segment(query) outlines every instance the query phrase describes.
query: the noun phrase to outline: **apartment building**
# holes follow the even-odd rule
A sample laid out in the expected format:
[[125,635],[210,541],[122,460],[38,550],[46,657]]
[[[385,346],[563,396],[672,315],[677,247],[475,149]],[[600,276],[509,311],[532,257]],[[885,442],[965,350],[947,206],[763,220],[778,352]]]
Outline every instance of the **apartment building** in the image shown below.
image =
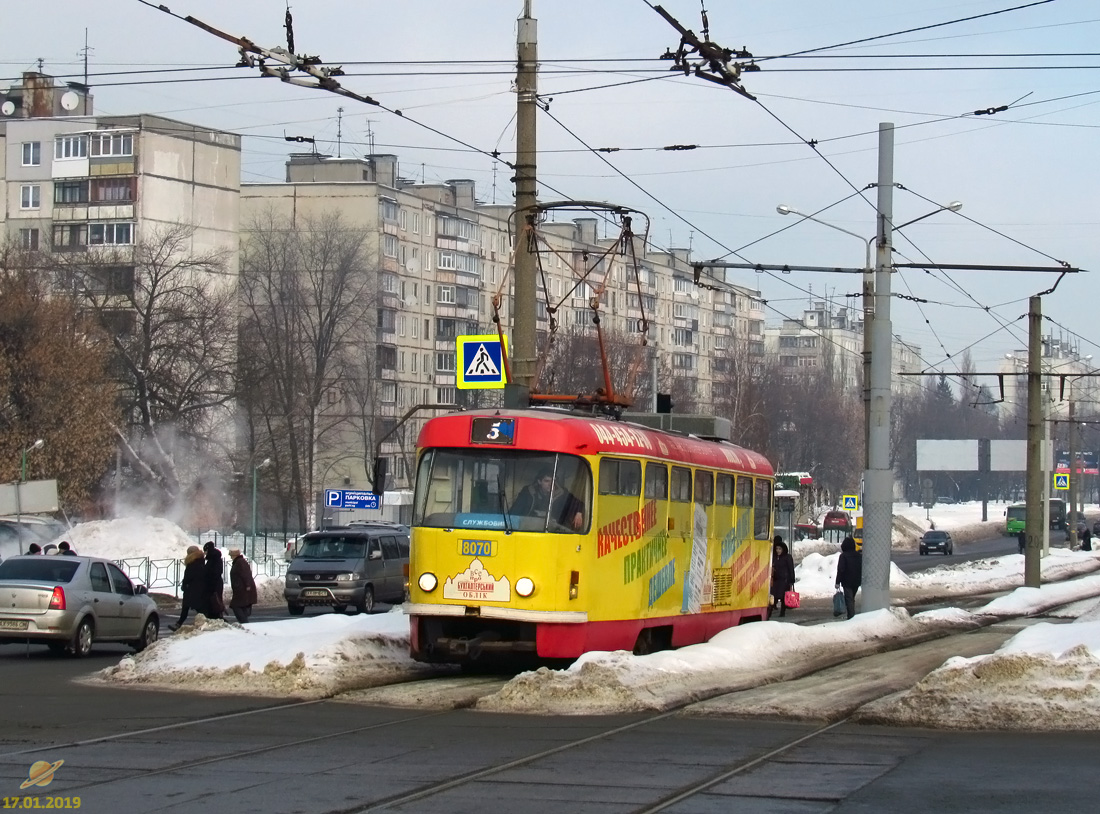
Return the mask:
[[[864,326],[862,311],[823,300],[814,300],[803,312],[801,319],[784,319],[780,326],[765,328],[765,355],[770,359],[777,359],[781,369],[795,376],[799,372],[814,370],[827,370],[839,385],[852,392],[860,392],[863,386],[863,368]],[[897,374],[919,372],[922,368],[920,347],[896,338],[892,344],[892,389],[895,395],[906,395],[916,392],[921,386],[920,377],[902,376]]]
[[[7,235],[24,248],[62,253],[110,251],[115,263],[142,240],[153,240],[158,230],[181,224],[194,228],[190,246],[195,252],[218,251],[226,257],[227,281],[234,281],[237,268],[240,161],[240,137],[153,115],[94,116],[91,96],[79,85],[58,86],[49,76],[27,72],[21,85],[8,90],[0,124],[0,141],[3,145],[3,208],[0,214]],[[133,285],[133,269],[122,264],[104,272],[103,293],[123,293],[113,289]]]
[[[511,207],[477,202],[474,181],[459,179],[440,184],[413,183],[401,178],[397,156],[388,154],[342,159],[311,153],[290,156],[284,182],[242,185],[241,193],[242,224],[271,213],[295,222],[339,212],[342,223],[365,231],[369,261],[379,273],[375,369],[381,384],[378,412],[386,426],[417,404],[496,403],[499,393],[459,391],[456,386],[455,336],[476,333],[495,333],[493,299],[499,300],[499,316],[507,331],[511,325],[512,255],[516,243]],[[637,335],[644,312],[649,322],[648,343],[674,372],[691,382],[699,409],[709,409],[722,376],[724,355],[740,342],[758,354],[764,350],[763,308],[758,291],[734,286],[729,293],[696,288],[688,250],[646,251],[640,238],[634,238],[640,279],[633,281],[634,261],[618,240],[618,226],[602,222],[585,213],[566,220],[541,219],[537,225],[540,291],[536,311],[540,340],[550,331],[550,308],[560,332],[592,330],[591,300],[600,289],[601,324],[606,334]],[[318,489],[343,483],[360,487],[365,474],[353,455],[338,440],[318,452]],[[390,474],[406,489],[411,484],[412,460],[407,449],[387,444],[382,451],[397,461]],[[405,437],[415,439],[421,419],[415,419]],[[341,394],[333,393],[329,409],[338,413]]]

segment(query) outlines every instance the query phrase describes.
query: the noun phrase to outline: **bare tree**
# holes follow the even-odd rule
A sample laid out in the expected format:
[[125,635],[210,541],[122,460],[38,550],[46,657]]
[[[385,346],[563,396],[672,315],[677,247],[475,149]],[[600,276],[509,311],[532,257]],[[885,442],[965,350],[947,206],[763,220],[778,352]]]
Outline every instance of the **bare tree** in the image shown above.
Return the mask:
[[56,255],[54,269],[67,289],[74,292],[81,309],[94,315],[111,338],[114,371],[121,389],[123,421],[114,426],[115,435],[136,477],[161,510],[189,498],[195,488],[209,487],[221,479],[209,476],[222,466],[225,440],[214,437],[226,421],[227,407],[235,392],[236,344],[236,286],[225,267],[223,252],[193,250],[194,228],[177,223],[150,230],[135,246]]
[[28,479],[57,478],[62,506],[79,511],[93,496],[113,454],[113,427],[119,423],[118,392],[109,372],[110,348],[106,337],[94,322],[84,321],[68,299],[52,295],[41,272],[43,258],[0,245],[0,463],[0,480],[11,481],[19,478],[25,447],[41,437],[46,445],[26,458]]
[[313,506],[316,448],[328,437],[347,430],[348,416],[344,411],[324,409],[330,391],[339,402],[351,381],[362,376],[362,358],[374,345],[368,334],[373,329],[378,275],[366,256],[367,232],[346,225],[338,213],[301,217],[295,222],[267,210],[245,225],[242,255],[241,284],[242,405],[248,416],[250,450],[270,450],[283,507],[285,527],[293,520],[304,526]]

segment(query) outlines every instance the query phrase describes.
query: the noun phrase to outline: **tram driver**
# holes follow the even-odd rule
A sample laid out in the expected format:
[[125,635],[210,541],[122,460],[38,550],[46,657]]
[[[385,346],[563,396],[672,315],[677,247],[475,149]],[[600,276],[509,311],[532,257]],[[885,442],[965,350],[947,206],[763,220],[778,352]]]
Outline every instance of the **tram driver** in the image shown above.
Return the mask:
[[533,482],[522,490],[517,496],[510,510],[510,514],[518,516],[529,516],[544,519],[549,515],[551,520],[574,530],[581,530],[584,526],[583,504],[574,494],[559,486],[554,488],[554,473],[552,469],[546,468],[539,470]]

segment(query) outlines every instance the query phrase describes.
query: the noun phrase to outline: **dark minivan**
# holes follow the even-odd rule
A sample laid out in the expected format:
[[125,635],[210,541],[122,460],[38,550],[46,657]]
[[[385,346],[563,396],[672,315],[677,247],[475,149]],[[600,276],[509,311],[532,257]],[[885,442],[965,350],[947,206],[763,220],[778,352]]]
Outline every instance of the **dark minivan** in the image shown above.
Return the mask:
[[372,612],[376,601],[398,604],[404,602],[410,549],[408,527],[396,524],[373,523],[307,533],[298,540],[296,554],[286,574],[284,595],[290,615],[301,615],[307,605],[328,606],[340,613],[351,606],[364,613]]

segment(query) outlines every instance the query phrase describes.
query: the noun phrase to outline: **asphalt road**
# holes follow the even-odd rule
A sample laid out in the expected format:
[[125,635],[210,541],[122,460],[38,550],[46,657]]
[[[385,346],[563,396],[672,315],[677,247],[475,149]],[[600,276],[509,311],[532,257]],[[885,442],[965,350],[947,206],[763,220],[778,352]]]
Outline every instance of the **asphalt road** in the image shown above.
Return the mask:
[[[1096,794],[1088,768],[1100,762],[1100,733],[1068,733],[1055,735],[941,732],[860,725],[843,721],[787,721],[729,716],[713,710],[611,716],[543,718],[459,710],[431,711],[376,707],[331,700],[294,704],[272,699],[191,695],[89,686],[73,680],[116,662],[123,648],[102,646],[85,662],[54,657],[42,650],[0,645],[0,700],[4,723],[0,733],[0,799],[27,796],[80,803],[82,812],[195,812],[342,814],[371,811],[491,814],[585,812],[616,814],[620,812],[837,814],[893,813],[1094,811]],[[20,789],[35,761],[58,765],[48,788]],[[856,664],[839,682],[859,682],[862,672]]]

